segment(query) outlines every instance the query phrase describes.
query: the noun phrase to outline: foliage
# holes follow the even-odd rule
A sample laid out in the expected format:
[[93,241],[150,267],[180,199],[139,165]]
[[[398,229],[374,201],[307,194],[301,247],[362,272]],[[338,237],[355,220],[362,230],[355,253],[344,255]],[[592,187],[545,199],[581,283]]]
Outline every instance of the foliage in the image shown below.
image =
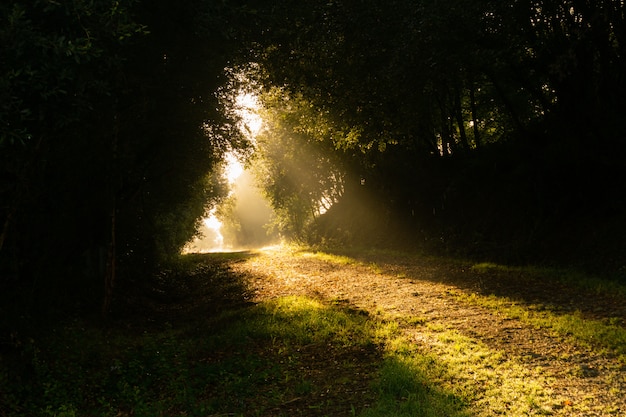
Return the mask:
[[[608,218],[606,228],[623,227],[622,217],[614,202],[626,194],[621,179],[626,169],[620,156],[626,144],[624,126],[619,119],[625,107],[623,50],[624,6],[621,2],[503,2],[454,0],[443,7],[437,2],[396,0],[391,2],[369,0],[296,4],[281,1],[265,24],[265,36],[258,39],[255,58],[263,70],[262,83],[282,89],[291,97],[301,96],[322,117],[337,131],[347,132],[334,142],[346,178],[365,178],[371,195],[380,206],[373,208],[384,223],[388,217],[401,223],[400,229],[413,231],[415,241],[438,242],[444,251],[455,247],[466,253],[492,253],[505,259],[531,257],[560,250],[557,244],[535,250],[534,246],[561,235],[569,222],[585,222],[592,216]],[[604,246],[610,250],[611,264],[623,265],[623,258],[612,246],[624,247],[617,237]],[[358,197],[349,191],[342,194],[347,206],[359,206]],[[348,222],[338,228],[355,231],[372,220],[364,216],[360,227]],[[594,237],[580,228],[576,241],[591,241]],[[293,202],[293,214],[303,209]]]
[[278,216],[277,228],[286,236],[318,241],[388,243],[379,236],[393,232],[402,241],[446,251],[518,261],[541,257],[580,262],[585,254],[618,271],[624,264],[623,214],[626,132],[622,118],[626,106],[625,9],[623,2],[450,0],[445,5],[426,0],[237,1],[165,0],[83,1],[14,0],[0,4],[0,292],[13,316],[27,317],[49,304],[66,311],[108,302],[116,279],[137,282],[168,260],[196,233],[199,219],[228,193],[219,172],[226,151],[249,156],[251,151],[234,106],[235,92],[249,82],[261,95],[266,128],[256,143],[258,176]]
[[[96,281],[100,252],[106,243],[112,198],[111,177],[117,131],[114,90],[124,62],[119,53],[147,32],[144,26],[132,19],[129,9],[134,3],[98,1],[67,4],[45,1],[24,2],[12,1],[0,6],[2,48],[0,62],[0,95],[2,99],[0,137],[0,192],[2,203],[0,218],[2,226],[0,238],[0,286],[5,294],[18,290],[21,294],[13,302],[23,302],[27,310],[32,305],[45,306],[51,299],[50,294],[80,293],[85,303],[93,302],[93,286]],[[60,304],[68,307],[80,302],[78,297],[72,300],[64,299]]]
[[245,148],[247,144],[235,127],[238,117],[227,110],[228,104],[214,93],[227,81],[223,72],[229,56],[240,44],[229,33],[234,28],[221,17],[233,17],[234,7],[191,0],[183,2],[159,1],[24,2],[17,0],[0,5],[2,49],[0,53],[0,201],[0,287],[4,296],[18,295],[13,301],[28,315],[48,310],[47,304],[69,310],[101,304],[103,276],[109,288],[115,284],[116,271],[121,281],[139,270],[147,272],[174,255],[195,234],[200,217],[227,192],[217,169],[225,151]]
[[333,152],[337,142],[343,135],[313,104],[305,100],[299,95],[291,96],[279,89],[274,89],[261,96],[264,109],[261,113],[264,123],[263,130],[256,136],[256,147],[253,165],[258,182],[271,203],[276,217],[276,226],[279,232],[288,238],[302,238],[307,225],[340,199],[344,191],[345,175],[341,161]]

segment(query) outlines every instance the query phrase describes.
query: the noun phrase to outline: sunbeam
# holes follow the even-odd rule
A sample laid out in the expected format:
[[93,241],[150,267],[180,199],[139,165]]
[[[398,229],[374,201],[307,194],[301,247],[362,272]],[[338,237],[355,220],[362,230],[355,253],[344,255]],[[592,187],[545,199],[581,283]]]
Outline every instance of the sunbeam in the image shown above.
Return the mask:
[[[183,249],[185,253],[196,252],[218,252],[243,247],[250,247],[269,244],[265,227],[270,220],[271,212],[269,206],[254,183],[252,174],[246,171],[244,164],[236,153],[230,152],[225,154],[223,173],[229,187],[229,193],[225,203],[227,206],[226,210],[215,207],[209,212],[209,216],[203,219],[200,230],[202,237],[195,239]],[[256,95],[248,92],[241,92],[235,98],[233,111],[240,117],[239,129],[253,145],[257,135],[263,126],[263,120],[259,113],[260,104]]]

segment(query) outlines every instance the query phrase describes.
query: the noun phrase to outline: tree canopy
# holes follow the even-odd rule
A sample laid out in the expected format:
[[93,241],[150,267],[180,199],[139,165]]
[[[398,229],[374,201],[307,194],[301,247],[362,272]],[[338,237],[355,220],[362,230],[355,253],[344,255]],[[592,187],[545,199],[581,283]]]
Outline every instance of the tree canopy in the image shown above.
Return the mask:
[[[262,68],[263,83],[284,88],[291,96],[300,95],[335,132],[351,132],[344,135],[328,135],[324,140],[335,147],[349,185],[363,177],[378,206],[379,216],[402,220],[401,230],[410,230],[414,240],[426,239],[484,253],[501,251],[503,256],[534,256],[538,251],[567,252],[553,242],[545,248],[539,245],[568,229],[568,223],[614,221],[621,226],[619,200],[624,194],[624,164],[621,157],[626,137],[620,118],[624,110],[624,5],[618,1],[535,1],[531,2],[453,1],[442,4],[424,1],[364,1],[315,2],[291,8],[266,42],[259,41],[256,57]],[[315,117],[306,116],[311,128],[319,126]],[[588,230],[575,238],[580,241],[591,238]],[[619,256],[616,250],[611,256],[614,263]],[[601,231],[614,228],[603,223]],[[617,234],[609,233],[612,243]]]

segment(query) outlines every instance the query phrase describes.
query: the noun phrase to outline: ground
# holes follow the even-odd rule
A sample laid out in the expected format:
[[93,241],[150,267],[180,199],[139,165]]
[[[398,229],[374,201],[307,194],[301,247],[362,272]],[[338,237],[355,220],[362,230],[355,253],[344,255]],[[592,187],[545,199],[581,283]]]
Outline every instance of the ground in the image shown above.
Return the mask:
[[[426,257],[380,253],[347,258],[328,258],[312,252],[291,252],[283,250],[266,250],[231,265],[234,271],[250,277],[252,290],[251,301],[259,302],[289,295],[304,295],[371,314],[402,318],[403,330],[422,353],[445,359],[450,349],[442,341],[442,331],[453,332],[474,344],[501,355],[501,361],[515,366],[514,378],[539,384],[542,390],[549,392],[549,402],[536,407],[538,414],[573,416],[626,416],[626,366],[623,355],[582,343],[545,327],[536,325],[474,300],[476,296],[490,295],[532,311],[548,310],[555,314],[573,314],[585,319],[616,324],[623,327],[626,322],[626,306],[621,298],[592,291],[583,291],[578,287],[514,269],[501,270],[495,267],[475,267],[471,262],[445,261]],[[474,408],[488,409],[493,381],[483,380],[485,376],[475,375]],[[371,396],[367,388],[372,373],[363,371],[363,379],[354,374],[353,381],[342,395],[359,392],[366,399]],[[357,358],[375,354],[371,352],[347,352]],[[460,376],[459,384],[467,384],[468,375]],[[493,378],[503,378],[498,367]],[[502,414],[513,415],[503,409]]]

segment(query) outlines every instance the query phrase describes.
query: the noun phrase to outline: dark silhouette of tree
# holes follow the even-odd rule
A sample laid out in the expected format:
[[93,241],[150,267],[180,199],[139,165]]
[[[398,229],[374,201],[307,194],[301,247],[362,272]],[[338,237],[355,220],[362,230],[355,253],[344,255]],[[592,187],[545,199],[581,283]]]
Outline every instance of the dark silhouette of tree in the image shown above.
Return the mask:
[[44,303],[70,310],[103,302],[103,311],[108,310],[120,269],[123,283],[147,278],[158,265],[175,254],[195,233],[196,227],[211,202],[225,193],[216,169],[226,150],[246,147],[245,141],[234,127],[236,115],[226,112],[215,93],[226,81],[224,68],[240,43],[231,32],[239,22],[228,21],[235,7],[192,0],[179,2],[76,2],[65,4],[43,1],[26,2],[16,1],[0,6],[2,48],[1,52],[0,167],[1,233],[0,238],[1,282],[6,297],[17,291],[26,311],[45,310]]
[[335,130],[356,133],[344,136],[337,148],[347,178],[367,178],[368,187],[396,218],[405,218],[418,234],[426,224],[433,224],[438,239],[481,248],[498,246],[529,249],[546,234],[554,233],[558,223],[584,215],[616,215],[615,196],[624,196],[622,151],[625,133],[619,118],[624,108],[623,57],[624,7],[621,2],[554,1],[516,2],[472,1],[432,2],[427,1],[353,1],[309,2],[305,6],[282,2],[274,10],[266,37],[259,40],[256,57],[264,71],[264,82],[301,95],[330,120]]

